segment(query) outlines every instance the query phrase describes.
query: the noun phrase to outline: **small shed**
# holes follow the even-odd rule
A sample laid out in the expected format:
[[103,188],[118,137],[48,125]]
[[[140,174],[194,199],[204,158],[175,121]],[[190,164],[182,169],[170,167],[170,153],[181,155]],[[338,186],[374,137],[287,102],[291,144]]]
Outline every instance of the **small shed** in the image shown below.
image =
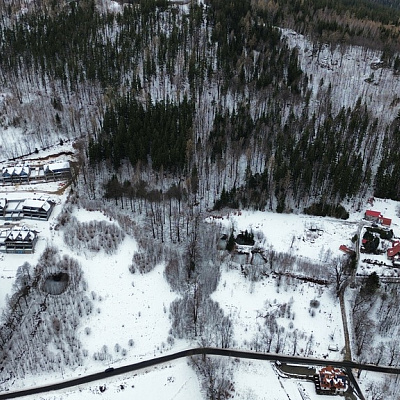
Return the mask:
[[384,226],[389,227],[391,226],[392,220],[389,218],[381,217],[379,220],[380,223]]

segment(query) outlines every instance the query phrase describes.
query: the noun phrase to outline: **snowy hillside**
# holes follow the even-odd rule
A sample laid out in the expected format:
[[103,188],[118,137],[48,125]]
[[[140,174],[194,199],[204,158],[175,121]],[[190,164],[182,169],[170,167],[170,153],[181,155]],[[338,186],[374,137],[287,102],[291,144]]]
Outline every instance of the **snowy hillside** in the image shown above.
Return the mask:
[[[322,43],[275,24],[281,3],[256,1],[188,1],[138,0],[135,4],[111,1],[43,2],[9,0],[0,6],[3,15],[0,30],[0,94],[0,390],[0,394],[64,381],[197,347],[229,348],[330,361],[346,360],[392,367],[400,365],[400,284],[400,165],[398,161],[398,138],[400,134],[400,55],[349,45],[345,40]],[[28,397],[32,399],[158,399],[327,400],[329,396],[317,395],[313,365],[294,378],[277,363],[199,355],[60,391]],[[367,400],[380,400],[379,390],[390,400],[398,400],[397,377],[354,371]],[[327,6],[320,20],[323,26],[333,15]],[[348,395],[353,399],[358,388],[350,387]],[[367,209],[377,218],[364,219]],[[395,36],[387,40],[396,50]]]
[[300,66],[310,77],[310,82],[312,89],[312,94],[310,104],[310,111],[319,114],[319,110],[324,108],[324,104],[321,98],[321,92],[328,93],[333,100],[333,112],[337,113],[342,108],[353,107],[360,98],[362,104],[366,104],[371,111],[373,118],[382,118],[388,122],[392,121],[399,111],[400,103],[400,75],[396,75],[381,59],[382,51],[372,50],[358,46],[336,45],[312,42],[303,36],[293,31],[283,29],[282,31],[290,47],[298,49]]

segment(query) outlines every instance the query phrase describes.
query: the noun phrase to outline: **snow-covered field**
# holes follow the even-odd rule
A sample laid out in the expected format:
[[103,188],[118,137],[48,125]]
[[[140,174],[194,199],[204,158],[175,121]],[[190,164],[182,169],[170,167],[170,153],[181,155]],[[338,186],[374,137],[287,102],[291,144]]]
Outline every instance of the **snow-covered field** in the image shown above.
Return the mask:
[[[214,300],[218,301],[225,313],[234,320],[235,339],[238,347],[245,348],[264,327],[264,314],[285,305],[286,313],[284,317],[277,318],[278,325],[285,329],[282,335],[286,337],[284,349],[285,353],[303,356],[311,355],[318,358],[328,355],[328,359],[342,359],[343,355],[338,351],[329,351],[327,346],[337,347],[340,351],[344,346],[344,341],[339,302],[332,292],[315,284],[307,282],[283,287],[277,287],[275,278],[270,278],[254,284],[245,281],[238,271],[226,271],[222,273],[220,284],[216,292],[211,296]],[[311,300],[317,300],[320,304],[313,317],[310,313],[314,310],[310,306]],[[295,333],[298,341],[297,350],[293,349],[292,337]],[[311,353],[307,351],[307,343],[309,339],[313,341]]]
[[[299,214],[279,214],[271,212],[266,212],[256,211],[254,212],[246,211],[232,213],[214,221],[220,222],[225,226],[228,234],[232,226],[236,234],[246,230],[251,231],[257,236],[257,232],[261,232],[266,241],[261,242],[264,249],[271,245],[277,252],[286,252],[294,255],[297,257],[303,257],[315,261],[319,261],[323,259],[323,253],[330,248],[333,254],[341,254],[338,247],[343,244],[351,246],[351,238],[357,232],[358,224],[362,217],[361,213],[354,214],[350,219],[345,221],[326,217],[318,217]],[[314,233],[310,229],[317,229]],[[209,217],[208,222],[214,219]]]
[[[82,319],[78,330],[83,349],[87,350],[88,356],[83,365],[72,370],[65,369],[61,376],[53,373],[30,376],[15,383],[11,389],[47,384],[56,381],[103,370],[110,366],[120,366],[190,347],[186,341],[168,341],[170,325],[168,314],[169,305],[178,295],[171,291],[163,275],[164,264],[160,264],[147,274],[132,274],[127,270],[138,247],[133,237],[126,236],[115,255],[107,254],[103,251],[78,253],[64,245],[63,232],[53,229],[67,194],[55,196],[57,204],[49,221],[23,221],[29,226],[39,231],[40,238],[34,255],[1,254],[0,263],[0,307],[4,308],[6,295],[11,292],[17,267],[27,261],[34,264],[47,244],[52,243],[64,253],[76,258],[81,263],[88,286],[88,294],[93,302],[94,312]],[[217,291],[211,296],[234,321],[234,345],[238,348],[253,348],[254,339],[263,330],[265,313],[283,306],[287,307],[286,316],[276,318],[285,338],[284,353],[340,359],[344,341],[340,307],[336,296],[329,287],[308,282],[288,282],[277,285],[277,278],[271,275],[257,282],[251,282],[242,275],[239,270],[223,267]],[[351,239],[358,230],[365,210],[363,209],[347,221],[290,214],[276,214],[268,212],[252,212],[232,213],[217,219],[209,218],[209,223],[223,223],[229,230],[232,225],[236,231],[262,231],[263,246],[317,262],[329,248],[334,256],[343,254],[338,250],[341,244],[352,246]],[[100,395],[105,399],[146,398],[151,399],[164,398],[168,399],[201,398],[199,382],[194,371],[184,359],[161,367],[107,380],[71,390],[49,394],[46,399],[66,399],[99,397],[101,384],[108,388]],[[279,378],[268,363],[232,360],[235,386],[235,399],[267,399],[300,398],[298,381]],[[396,236],[400,220],[396,215],[397,202],[376,199],[373,208],[394,220],[392,225]],[[106,220],[117,225],[101,212],[75,208],[72,214],[81,222]],[[315,397],[313,384],[301,382],[311,400]],[[107,356],[101,361],[93,359],[96,352],[105,352]],[[7,188],[7,196],[30,196],[25,192],[14,193]],[[293,349],[293,335],[295,331],[299,338],[297,348]],[[311,299],[319,302],[312,315],[310,305]],[[310,228],[318,228],[318,234],[309,236]],[[339,351],[330,351],[328,347],[337,345]],[[308,341],[312,341],[312,347],[307,349]],[[372,207],[365,203],[365,209]]]

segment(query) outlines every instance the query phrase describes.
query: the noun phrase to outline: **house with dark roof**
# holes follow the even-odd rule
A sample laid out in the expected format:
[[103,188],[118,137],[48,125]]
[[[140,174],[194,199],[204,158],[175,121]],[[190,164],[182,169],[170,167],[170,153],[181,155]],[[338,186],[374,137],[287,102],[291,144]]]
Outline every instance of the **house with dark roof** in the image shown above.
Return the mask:
[[23,254],[30,253],[34,253],[36,243],[38,239],[37,232],[26,228],[13,228],[1,231],[0,232],[0,252],[11,253]]
[[11,167],[5,167],[7,168],[3,168],[1,172],[1,180],[3,183],[7,183],[12,182],[12,176],[13,168]]
[[69,161],[66,161],[62,162],[58,162],[46,164],[43,169],[44,171],[44,176],[46,180],[50,179],[55,180],[63,179],[67,179],[71,178],[71,169]]
[[22,165],[17,166],[10,166],[3,168],[0,174],[0,180],[3,184],[10,183],[17,183],[28,182],[29,180],[30,174],[30,170],[29,166],[24,165]]
[[45,197],[33,199],[14,199],[10,200],[6,198],[0,199],[0,218],[9,221],[17,221],[25,218],[41,220],[48,220],[53,210],[55,205],[55,201],[49,198]]
[[51,214],[54,207],[54,202],[50,202],[46,200],[40,199],[26,199],[22,205],[23,218],[26,218],[44,220],[48,220]]
[[11,174],[11,178],[13,183],[17,183],[28,182],[29,180],[30,172],[30,168],[27,166],[15,166]]

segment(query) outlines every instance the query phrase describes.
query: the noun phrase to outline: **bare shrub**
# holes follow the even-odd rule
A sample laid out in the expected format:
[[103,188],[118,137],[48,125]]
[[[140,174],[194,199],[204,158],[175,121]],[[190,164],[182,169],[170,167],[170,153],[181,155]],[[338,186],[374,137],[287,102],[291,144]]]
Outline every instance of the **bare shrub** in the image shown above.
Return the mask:
[[313,308],[317,309],[320,305],[320,302],[316,299],[314,299],[310,301],[310,307]]
[[81,223],[74,217],[70,217],[64,227],[64,241],[70,248],[76,251],[81,251],[87,249],[91,251],[97,252],[103,249],[108,254],[114,254],[119,245],[123,240],[125,236],[124,232],[120,229],[118,225],[104,221],[93,221]]
[[223,400],[232,398],[234,393],[233,375],[232,370],[228,365],[228,361],[224,359],[205,356],[207,357],[195,356],[191,358],[191,364],[201,378],[202,389],[208,399],[218,399]]

